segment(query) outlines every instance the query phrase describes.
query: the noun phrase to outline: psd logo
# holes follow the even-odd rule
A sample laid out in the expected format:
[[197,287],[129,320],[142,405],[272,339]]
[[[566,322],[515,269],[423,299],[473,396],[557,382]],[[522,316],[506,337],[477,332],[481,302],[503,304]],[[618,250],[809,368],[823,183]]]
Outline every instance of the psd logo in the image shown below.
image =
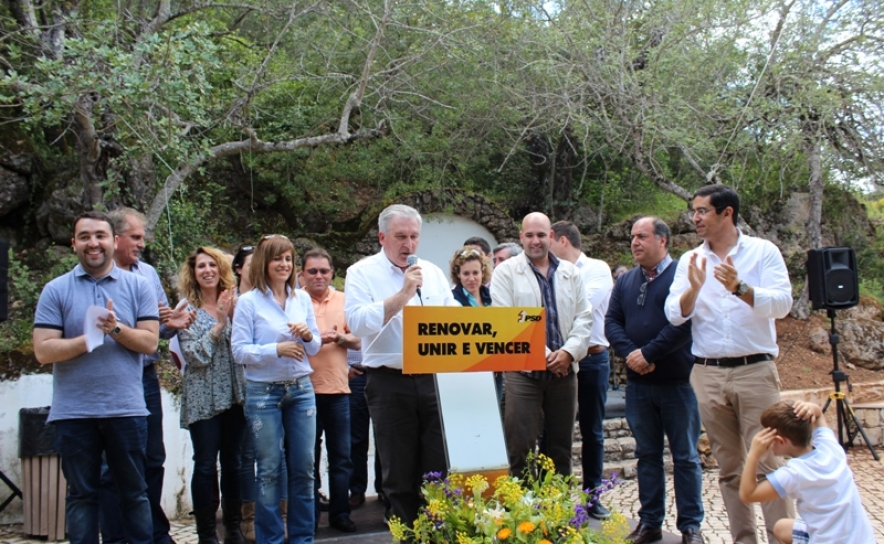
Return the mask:
[[519,317],[518,322],[522,323],[523,322],[536,322],[541,320],[541,315],[529,315],[523,310],[518,313]]

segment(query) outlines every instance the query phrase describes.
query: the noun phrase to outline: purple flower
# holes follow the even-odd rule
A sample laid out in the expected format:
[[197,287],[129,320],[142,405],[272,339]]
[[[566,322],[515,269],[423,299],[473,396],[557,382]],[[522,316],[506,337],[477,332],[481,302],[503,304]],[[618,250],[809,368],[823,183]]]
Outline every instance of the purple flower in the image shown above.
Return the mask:
[[569,525],[570,525],[576,529],[578,529],[589,522],[589,516],[586,508],[579,504],[575,506],[575,513],[573,518],[569,521]]
[[438,481],[442,480],[442,473],[440,472],[429,472],[423,475],[423,479],[428,482],[431,482]]

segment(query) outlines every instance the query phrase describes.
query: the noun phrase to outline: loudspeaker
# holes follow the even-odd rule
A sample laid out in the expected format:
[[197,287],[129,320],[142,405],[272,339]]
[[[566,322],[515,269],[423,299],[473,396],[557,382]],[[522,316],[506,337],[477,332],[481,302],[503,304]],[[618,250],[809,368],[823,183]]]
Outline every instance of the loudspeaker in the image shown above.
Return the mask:
[[849,247],[825,247],[820,249],[808,251],[807,265],[808,275],[808,287],[813,309],[846,309],[857,305],[859,301],[859,285],[854,250]]
[[0,239],[0,323],[8,319],[8,255],[10,246],[6,240]]

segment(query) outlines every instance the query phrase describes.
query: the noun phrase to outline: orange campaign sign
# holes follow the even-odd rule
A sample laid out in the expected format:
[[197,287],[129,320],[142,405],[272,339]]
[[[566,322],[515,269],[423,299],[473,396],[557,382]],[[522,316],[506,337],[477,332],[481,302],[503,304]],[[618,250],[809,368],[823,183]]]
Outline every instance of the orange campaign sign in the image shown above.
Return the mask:
[[537,307],[483,307],[405,306],[403,310],[403,374],[419,374],[452,372],[546,370],[546,351],[545,309]]

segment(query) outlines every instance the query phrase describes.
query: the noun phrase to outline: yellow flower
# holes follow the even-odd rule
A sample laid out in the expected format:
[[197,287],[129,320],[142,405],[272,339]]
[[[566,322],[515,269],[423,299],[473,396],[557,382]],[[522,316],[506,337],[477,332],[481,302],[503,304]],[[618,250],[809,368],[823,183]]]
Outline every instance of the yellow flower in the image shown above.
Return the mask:
[[500,540],[505,540],[513,533],[510,529],[505,527],[505,528],[500,529],[497,533],[497,538]]
[[456,534],[458,544],[474,544],[477,542],[466,533],[462,531],[458,531]]
[[622,540],[629,531],[629,525],[624,515],[619,512],[614,512],[609,519],[602,522],[601,532],[602,536],[612,542]]
[[485,477],[481,474],[477,474],[469,477],[466,481],[466,488],[471,489],[475,492],[480,494],[484,492],[488,487],[488,483]]
[[406,540],[405,530],[406,531],[405,526],[397,516],[391,516],[389,523],[389,528],[393,537],[397,541],[402,541]]
[[537,458],[537,462],[538,466],[544,470],[550,472],[555,472],[555,464],[553,460],[549,457],[543,454],[539,454]]
[[536,527],[533,522],[527,521],[523,521],[518,526],[518,530],[523,533],[527,534],[533,531]]
[[539,544],[553,544],[552,542],[546,539],[541,539],[539,542]]
[[445,512],[445,503],[437,499],[433,499],[428,502],[427,507],[427,511],[432,515],[439,515]]
[[512,505],[519,502],[523,497],[524,491],[518,482],[508,477],[504,480],[502,476],[495,481],[495,495],[501,499],[505,504]]

